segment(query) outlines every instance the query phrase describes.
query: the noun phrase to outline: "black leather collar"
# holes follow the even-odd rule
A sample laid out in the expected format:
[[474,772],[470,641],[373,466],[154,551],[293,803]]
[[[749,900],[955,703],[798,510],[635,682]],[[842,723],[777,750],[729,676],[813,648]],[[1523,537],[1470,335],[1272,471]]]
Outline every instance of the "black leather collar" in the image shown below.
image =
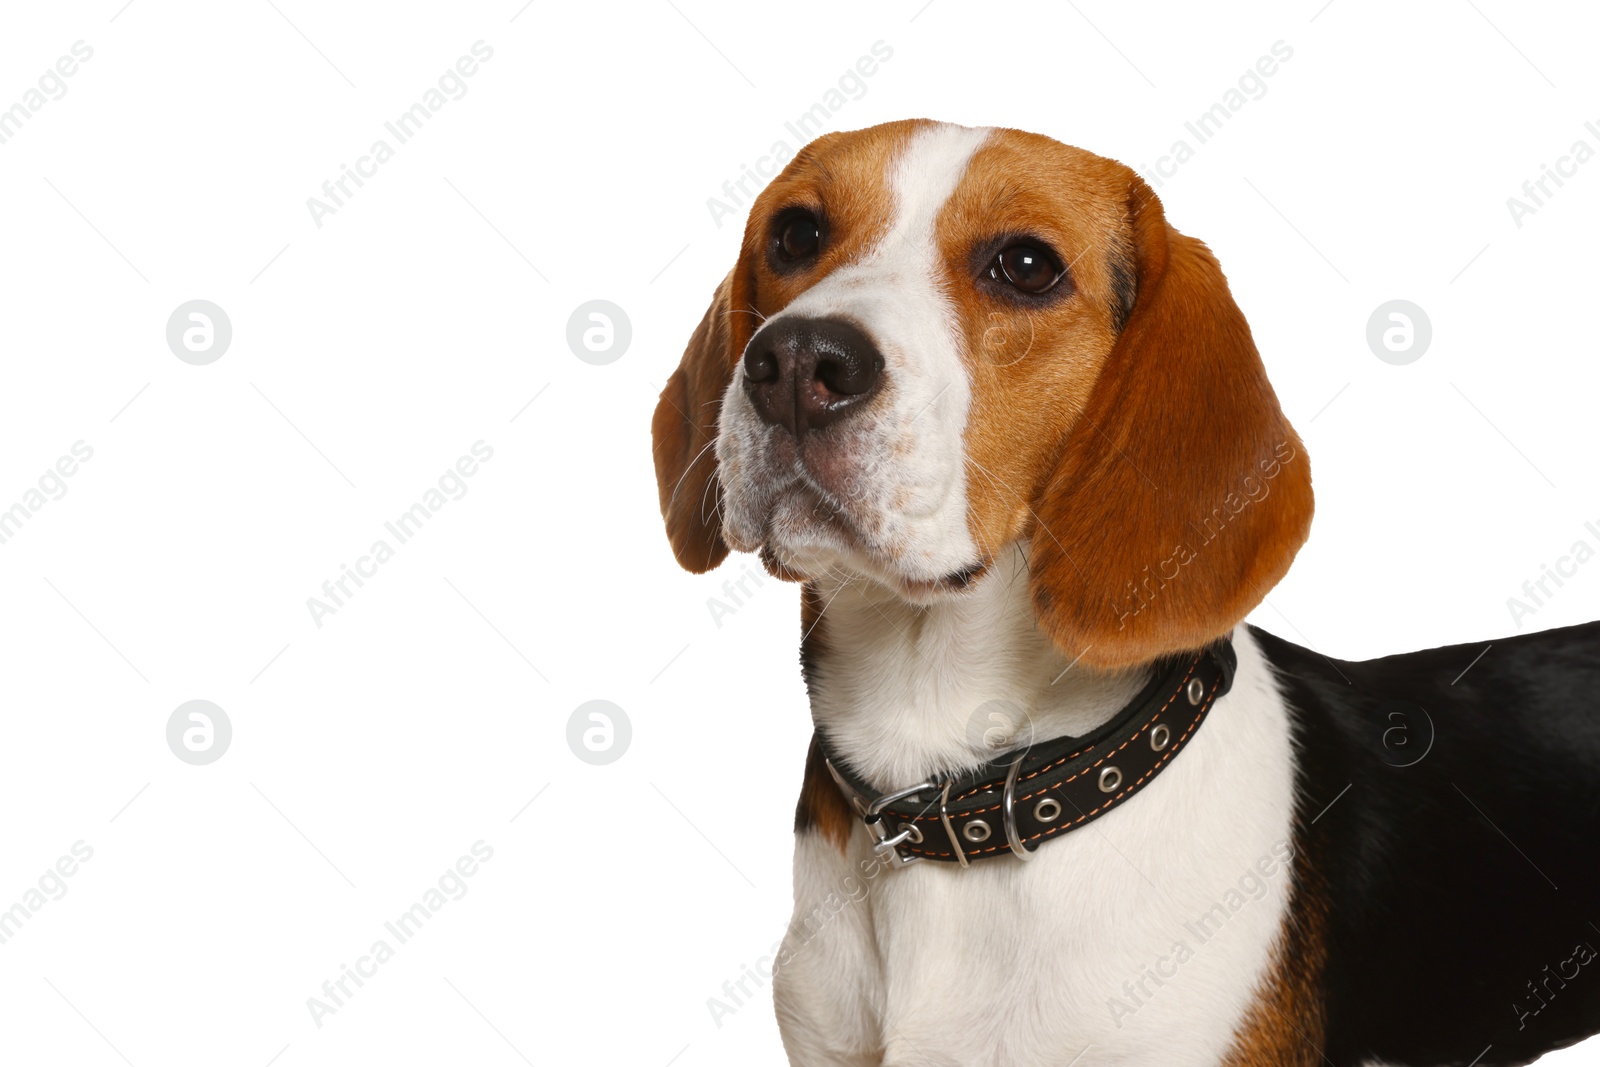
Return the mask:
[[906,789],[881,794],[867,786],[830,749],[820,729],[815,735],[829,771],[867,826],[880,856],[903,865],[924,859],[968,864],[1012,853],[1025,861],[1044,841],[1079,828],[1129,799],[1152,781],[1193,736],[1216,699],[1231,689],[1237,658],[1227,637],[1203,650],[1165,660],[1139,695],[1107,723],[1082,737],[1065,737],[1003,754],[958,777],[925,781]]

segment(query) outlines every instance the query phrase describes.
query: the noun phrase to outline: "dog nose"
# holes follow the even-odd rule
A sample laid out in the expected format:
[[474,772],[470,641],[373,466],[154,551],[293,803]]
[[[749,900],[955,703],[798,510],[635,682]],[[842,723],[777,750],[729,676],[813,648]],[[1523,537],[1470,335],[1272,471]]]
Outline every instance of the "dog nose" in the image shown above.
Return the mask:
[[832,425],[857,410],[877,391],[884,365],[881,353],[861,329],[841,320],[788,317],[765,325],[749,343],[744,358],[744,388],[760,417],[767,423],[782,426],[795,434]]

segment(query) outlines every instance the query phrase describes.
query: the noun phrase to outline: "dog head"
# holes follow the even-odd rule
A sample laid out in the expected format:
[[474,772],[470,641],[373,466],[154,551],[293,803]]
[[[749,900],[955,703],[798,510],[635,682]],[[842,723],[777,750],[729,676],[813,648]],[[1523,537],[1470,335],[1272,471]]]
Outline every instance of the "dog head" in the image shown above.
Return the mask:
[[1006,129],[974,129],[917,120],[822,137],[803,149],[752,205],[738,261],[718,290],[656,409],[652,430],[662,511],[677,561],[695,573],[715,567],[731,549],[760,552],[768,569],[785,578],[865,577],[920,603],[960,594],[1008,548],[1026,546],[1037,620],[1067,655],[1111,668],[1206,644],[1240,621],[1284,574],[1309,531],[1312,503],[1309,463],[1272,390],[1246,324],[1209,249],[1169,227],[1155,194],[1129,167],[1036,135]]

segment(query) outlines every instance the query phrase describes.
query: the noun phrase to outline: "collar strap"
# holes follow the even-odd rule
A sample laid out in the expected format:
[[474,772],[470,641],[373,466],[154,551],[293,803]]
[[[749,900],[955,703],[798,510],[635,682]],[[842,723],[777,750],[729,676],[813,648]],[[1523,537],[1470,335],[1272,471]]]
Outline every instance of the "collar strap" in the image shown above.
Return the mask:
[[1237,658],[1226,637],[1203,650],[1164,661],[1139,695],[1107,723],[1082,737],[1065,737],[1003,754],[959,776],[930,778],[911,787],[880,794],[864,783],[830,749],[820,729],[816,734],[827,768],[874,838],[874,851],[901,866],[925,859],[962,864],[1012,853],[1026,861],[1041,844],[1093,821],[1145,788],[1191,739],[1217,698],[1230,691]]

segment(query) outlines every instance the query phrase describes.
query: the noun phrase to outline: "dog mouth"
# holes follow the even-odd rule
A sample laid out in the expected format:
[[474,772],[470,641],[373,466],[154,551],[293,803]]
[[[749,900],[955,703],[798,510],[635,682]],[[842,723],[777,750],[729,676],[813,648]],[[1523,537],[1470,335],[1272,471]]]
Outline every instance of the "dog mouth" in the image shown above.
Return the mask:
[[876,581],[917,604],[968,592],[990,568],[992,560],[978,559],[942,574],[920,575],[906,565],[904,553],[884,544],[863,527],[867,525],[798,472],[784,484],[767,493],[762,530],[750,548],[758,549],[768,571],[785,580],[807,581],[820,578],[865,577]]
[[[805,555],[812,551],[827,548],[874,556],[880,555],[863,523],[852,517],[847,510],[800,468],[790,471],[786,480],[761,494],[766,498],[760,542],[780,559]],[[792,570],[796,561],[785,561]]]
[[798,581],[870,579],[912,602],[925,604],[970,590],[993,562],[985,557],[952,559],[927,540],[948,510],[949,501],[873,459],[897,452],[877,434],[859,430],[849,435],[822,432],[799,440],[788,434],[737,435],[724,439],[740,446],[726,449],[719,443],[719,477],[723,480],[724,538],[737,550],[759,552],[766,570],[782,579]]
[[990,562],[986,560],[980,560],[950,573],[937,580],[944,589],[951,591],[965,591],[978,581],[989,568]]
[[969,592],[990,567],[990,561],[983,559],[933,579],[919,579],[901,578],[897,584],[901,592],[910,601],[926,603],[947,595],[960,595]]

